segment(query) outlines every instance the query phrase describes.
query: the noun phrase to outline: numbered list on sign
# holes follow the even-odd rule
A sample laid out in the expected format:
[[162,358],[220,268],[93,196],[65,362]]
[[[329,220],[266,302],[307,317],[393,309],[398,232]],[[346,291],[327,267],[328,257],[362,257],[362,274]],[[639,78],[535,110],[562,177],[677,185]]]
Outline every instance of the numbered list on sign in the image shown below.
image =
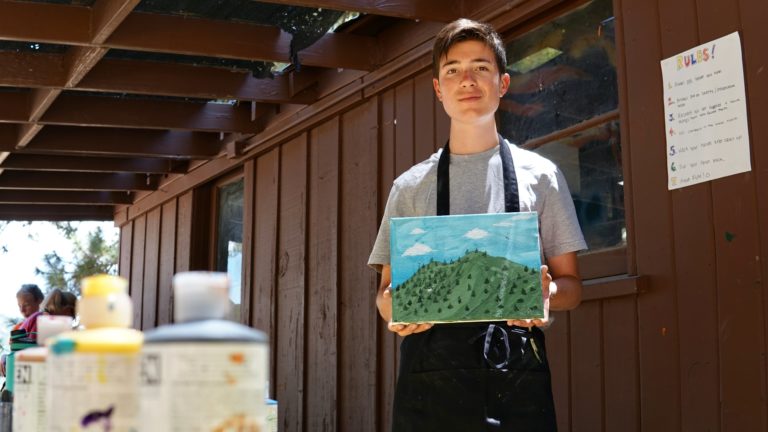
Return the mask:
[[746,103],[740,41],[738,33],[734,33],[666,59],[661,62],[664,85],[664,102],[668,184],[670,190],[692,185],[751,170]]

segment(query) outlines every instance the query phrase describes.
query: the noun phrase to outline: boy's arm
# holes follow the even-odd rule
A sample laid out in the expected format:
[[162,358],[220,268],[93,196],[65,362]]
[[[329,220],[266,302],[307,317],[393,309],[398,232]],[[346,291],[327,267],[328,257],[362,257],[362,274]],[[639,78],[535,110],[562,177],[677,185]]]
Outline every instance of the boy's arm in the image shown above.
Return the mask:
[[406,336],[413,333],[417,333],[425,331],[432,327],[432,323],[408,324],[392,324],[392,308],[391,285],[391,266],[387,265],[383,265],[381,270],[381,282],[377,294],[376,303],[379,314],[388,324],[388,329],[396,333],[401,336]]

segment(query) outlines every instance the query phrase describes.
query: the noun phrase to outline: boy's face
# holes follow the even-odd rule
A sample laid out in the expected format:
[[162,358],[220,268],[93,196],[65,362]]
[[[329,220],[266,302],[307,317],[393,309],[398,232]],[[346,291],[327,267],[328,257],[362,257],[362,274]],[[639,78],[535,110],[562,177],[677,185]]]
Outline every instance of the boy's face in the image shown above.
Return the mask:
[[438,98],[443,104],[444,108],[453,121],[458,121],[464,123],[482,123],[493,119],[494,114],[498,108],[500,99],[506,92],[509,86],[510,76],[505,73],[500,75],[493,51],[483,42],[472,40],[455,43],[440,61],[439,78],[433,80],[433,85]]
[[17,296],[17,301],[19,309],[25,319],[39,310],[40,302],[37,302],[33,296],[29,294],[22,294]]

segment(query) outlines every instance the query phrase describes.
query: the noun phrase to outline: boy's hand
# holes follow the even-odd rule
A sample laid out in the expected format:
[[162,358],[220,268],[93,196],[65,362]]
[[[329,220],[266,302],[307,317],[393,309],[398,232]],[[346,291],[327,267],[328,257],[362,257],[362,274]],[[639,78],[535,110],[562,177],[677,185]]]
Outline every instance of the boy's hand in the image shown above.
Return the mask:
[[548,271],[548,267],[545,265],[541,265],[541,279],[543,299],[543,306],[544,316],[543,318],[519,320],[508,320],[507,324],[511,326],[527,327],[529,328],[533,326],[546,327],[549,323],[550,288],[550,285],[552,281],[552,276]]

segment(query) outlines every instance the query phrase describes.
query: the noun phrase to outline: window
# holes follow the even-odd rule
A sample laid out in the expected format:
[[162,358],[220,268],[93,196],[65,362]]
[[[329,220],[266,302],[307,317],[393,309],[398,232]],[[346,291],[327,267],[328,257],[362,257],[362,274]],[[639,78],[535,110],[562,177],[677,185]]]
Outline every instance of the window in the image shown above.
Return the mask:
[[589,248],[580,259],[585,278],[626,273],[626,232],[619,124],[617,79],[615,59],[614,21],[611,0],[593,0],[526,33],[514,36],[507,43],[508,72],[511,77],[510,90],[501,102],[498,122],[502,134],[513,142],[543,155],[557,164],[567,179],[579,220]]
[[242,287],[241,281],[242,269],[243,223],[243,201],[244,183],[242,177],[217,185],[215,189],[216,214],[215,221],[215,255],[214,270],[228,273],[230,281],[229,297],[231,304],[231,310],[228,319],[239,322],[241,319]]

